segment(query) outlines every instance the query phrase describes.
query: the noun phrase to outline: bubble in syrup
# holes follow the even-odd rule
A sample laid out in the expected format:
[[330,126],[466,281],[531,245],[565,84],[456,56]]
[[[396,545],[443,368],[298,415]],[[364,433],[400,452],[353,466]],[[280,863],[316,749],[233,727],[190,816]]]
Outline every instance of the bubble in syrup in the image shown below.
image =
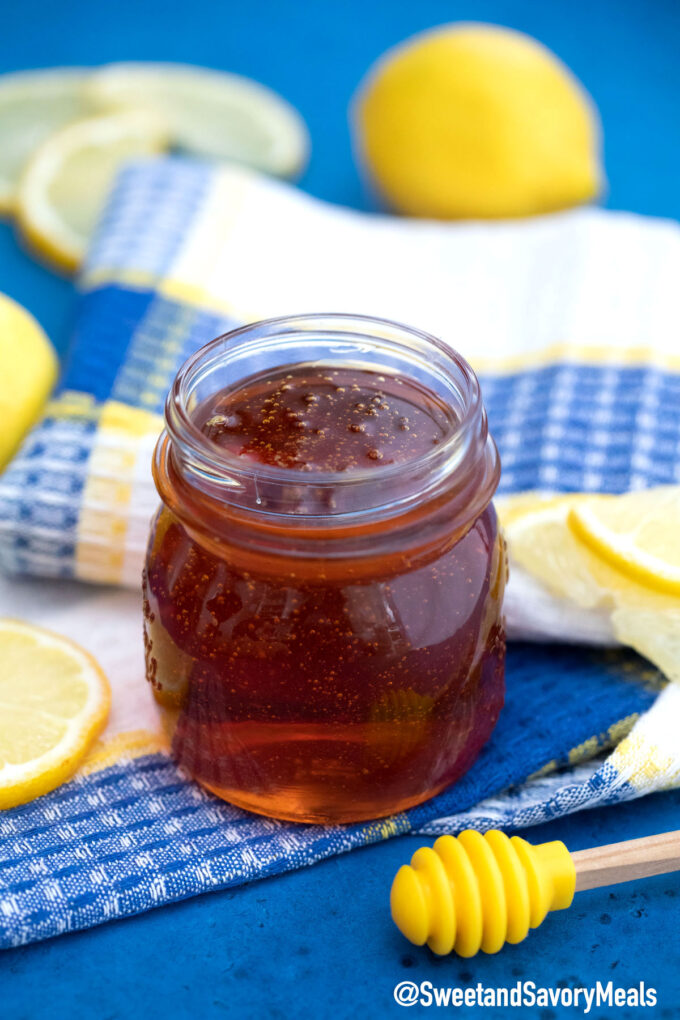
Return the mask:
[[242,424],[241,416],[237,413],[227,414],[216,414],[206,421],[205,425],[210,429],[223,430],[231,430],[238,429]]

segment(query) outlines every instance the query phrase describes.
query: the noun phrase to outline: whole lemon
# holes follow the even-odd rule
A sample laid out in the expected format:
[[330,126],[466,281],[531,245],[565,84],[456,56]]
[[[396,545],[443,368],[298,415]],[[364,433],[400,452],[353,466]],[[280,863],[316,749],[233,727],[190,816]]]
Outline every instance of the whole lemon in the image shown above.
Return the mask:
[[370,71],[355,102],[355,127],[359,150],[379,192],[392,207],[408,215],[439,218],[483,218],[516,217],[562,209],[594,198],[601,188],[599,122],[592,100],[571,73],[545,46],[519,32],[496,26],[477,24],[459,24],[441,27],[412,38],[384,55]]
[[57,357],[44,332],[32,316],[20,305],[5,295],[0,295],[0,472],[10,459],[27,431],[37,418],[55,382],[57,371]]

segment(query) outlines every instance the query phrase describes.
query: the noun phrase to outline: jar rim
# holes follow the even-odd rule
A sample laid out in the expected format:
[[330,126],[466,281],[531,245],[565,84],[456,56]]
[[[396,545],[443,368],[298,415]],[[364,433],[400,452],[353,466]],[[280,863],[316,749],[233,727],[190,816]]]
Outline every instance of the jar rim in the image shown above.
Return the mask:
[[[297,485],[332,486],[335,491],[357,490],[361,487],[387,486],[396,479],[403,481],[405,469],[417,469],[425,476],[451,475],[466,460],[471,447],[487,444],[486,420],[478,379],[468,362],[455,350],[425,331],[383,318],[341,313],[308,313],[302,315],[277,317],[243,325],[212,340],[187,359],[180,369],[166,400],[165,413],[166,427],[174,449],[184,466],[215,483],[228,482],[227,489],[256,480],[293,487]],[[307,337],[353,343],[377,341],[429,356],[428,368],[448,377],[449,384],[455,387],[460,399],[457,420],[447,436],[429,451],[406,462],[375,466],[350,472],[317,471],[313,474],[297,469],[246,461],[208,439],[193,419],[190,408],[192,391],[219,364],[224,365],[240,347],[243,358],[265,341],[275,341],[278,349],[284,341]],[[373,500],[367,509],[380,510]]]

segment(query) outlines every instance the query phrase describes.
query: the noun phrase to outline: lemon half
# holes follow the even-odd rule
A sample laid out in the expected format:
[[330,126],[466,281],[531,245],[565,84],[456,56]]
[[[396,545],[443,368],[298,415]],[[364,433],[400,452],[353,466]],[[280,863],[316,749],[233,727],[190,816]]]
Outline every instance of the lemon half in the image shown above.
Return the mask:
[[25,803],[56,788],[73,774],[93,741],[105,724],[110,704],[110,689],[102,670],[89,654],[65,638],[34,626],[12,620],[0,620],[0,809]]

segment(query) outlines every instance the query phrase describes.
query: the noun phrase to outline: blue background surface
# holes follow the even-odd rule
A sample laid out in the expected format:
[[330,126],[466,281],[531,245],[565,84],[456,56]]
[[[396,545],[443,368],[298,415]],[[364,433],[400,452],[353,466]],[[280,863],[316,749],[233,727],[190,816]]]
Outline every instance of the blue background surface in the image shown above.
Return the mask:
[[[406,943],[388,921],[387,898],[392,874],[423,840],[405,836],[295,873],[0,955],[0,1019],[9,1020],[72,1017],[82,1020],[147,1017],[336,1017],[401,1015],[391,991],[400,980],[431,981],[436,985],[509,985],[520,979],[548,985],[589,985],[599,980],[629,986],[643,980],[658,991],[659,1005],[651,1011],[594,1009],[592,1017],[680,1016],[677,934],[680,920],[680,883],[675,875],[579,895],[570,911],[554,915],[527,941],[492,958],[438,960]],[[677,182],[680,124],[677,109],[680,92],[680,8],[674,0],[551,0],[480,0],[474,3],[439,0],[333,0],[295,3],[278,0],[164,2],[68,0],[63,4],[25,0],[2,9],[0,70],[125,59],[159,59],[195,62],[248,74],[278,89],[303,112],[312,136],[312,160],[301,185],[319,197],[357,207],[371,207],[352,161],[346,105],[364,71],[384,49],[420,29],[451,20],[479,20],[505,24],[532,33],[557,52],[584,82],[600,109],[604,127],[609,207],[657,215],[680,217],[680,192]],[[568,818],[526,834],[535,841],[562,837],[572,849],[678,827],[680,793],[668,793],[628,805]],[[74,300],[73,286],[40,266],[19,250],[9,225],[0,225],[0,287],[32,310],[64,352]],[[536,1009],[512,1013],[548,1020],[578,1012]],[[488,1009],[466,1010],[464,1016],[503,1016]],[[417,1005],[408,1015],[428,1014]]]

